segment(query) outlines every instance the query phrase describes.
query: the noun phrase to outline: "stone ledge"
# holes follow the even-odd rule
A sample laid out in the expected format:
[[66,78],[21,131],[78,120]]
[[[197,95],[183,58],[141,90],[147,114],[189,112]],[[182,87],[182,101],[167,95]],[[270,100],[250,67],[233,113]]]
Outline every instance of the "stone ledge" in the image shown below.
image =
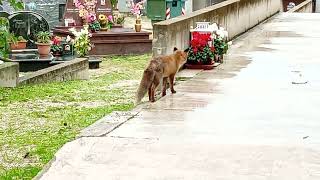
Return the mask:
[[73,60],[63,63],[47,68],[37,71],[29,75],[20,78],[19,81],[19,85],[34,84],[50,82],[58,81],[73,80],[82,80],[89,79],[89,75],[88,72],[89,66],[88,59],[86,58],[78,58]]

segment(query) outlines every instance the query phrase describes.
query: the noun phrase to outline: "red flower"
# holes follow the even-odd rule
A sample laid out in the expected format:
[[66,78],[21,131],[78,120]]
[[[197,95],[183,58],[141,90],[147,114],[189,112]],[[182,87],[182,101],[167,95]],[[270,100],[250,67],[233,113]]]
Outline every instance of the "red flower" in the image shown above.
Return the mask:
[[215,47],[213,46],[210,48],[213,53],[215,51]]

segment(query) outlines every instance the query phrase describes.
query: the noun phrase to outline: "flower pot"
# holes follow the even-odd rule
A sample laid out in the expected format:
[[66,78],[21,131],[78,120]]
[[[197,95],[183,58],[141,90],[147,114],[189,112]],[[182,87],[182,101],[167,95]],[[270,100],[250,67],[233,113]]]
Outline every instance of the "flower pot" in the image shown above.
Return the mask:
[[39,55],[45,56],[49,54],[50,54],[51,48],[51,44],[48,44],[36,43],[38,48],[38,51]]
[[212,64],[207,65],[205,64],[185,64],[185,68],[190,69],[199,69],[208,70],[212,70],[214,67],[214,63]]
[[26,47],[27,41],[23,41],[19,42],[17,44],[11,43],[10,42],[10,46],[11,50],[26,49]]

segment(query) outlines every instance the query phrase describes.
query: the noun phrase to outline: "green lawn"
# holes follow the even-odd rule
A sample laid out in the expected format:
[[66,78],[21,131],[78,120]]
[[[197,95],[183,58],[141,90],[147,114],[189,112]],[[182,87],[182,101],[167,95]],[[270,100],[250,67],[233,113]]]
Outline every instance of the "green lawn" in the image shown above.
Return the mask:
[[0,179],[31,179],[41,170],[44,165],[52,159],[55,153],[60,148],[67,142],[73,140],[78,133],[84,128],[90,125],[99,119],[113,111],[126,111],[133,108],[134,96],[144,68],[151,55],[143,55],[141,56],[118,56],[105,58],[100,69],[89,71],[92,76],[89,81],[74,81],[27,86],[12,89],[0,88]]

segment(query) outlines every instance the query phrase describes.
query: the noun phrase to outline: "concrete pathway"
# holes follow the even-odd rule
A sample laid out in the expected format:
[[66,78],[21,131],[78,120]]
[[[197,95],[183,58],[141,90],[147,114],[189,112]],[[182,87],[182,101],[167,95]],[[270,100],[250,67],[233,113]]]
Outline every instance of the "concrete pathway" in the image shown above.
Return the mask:
[[[277,16],[237,39],[231,49],[225,64],[212,71],[203,71],[190,80],[183,82],[176,87],[178,94],[170,95],[153,104],[148,104],[138,107],[134,111],[122,114],[116,113],[98,122],[84,131],[78,139],[65,145],[56,155],[49,167],[36,178],[47,180],[79,180],[83,179],[134,180],[288,180],[320,180],[320,113],[318,109],[320,105],[320,60],[319,56],[320,34],[320,14],[283,14]],[[309,83],[303,84],[292,84],[292,82],[302,82],[306,79]],[[302,76],[296,76],[299,72]]]

